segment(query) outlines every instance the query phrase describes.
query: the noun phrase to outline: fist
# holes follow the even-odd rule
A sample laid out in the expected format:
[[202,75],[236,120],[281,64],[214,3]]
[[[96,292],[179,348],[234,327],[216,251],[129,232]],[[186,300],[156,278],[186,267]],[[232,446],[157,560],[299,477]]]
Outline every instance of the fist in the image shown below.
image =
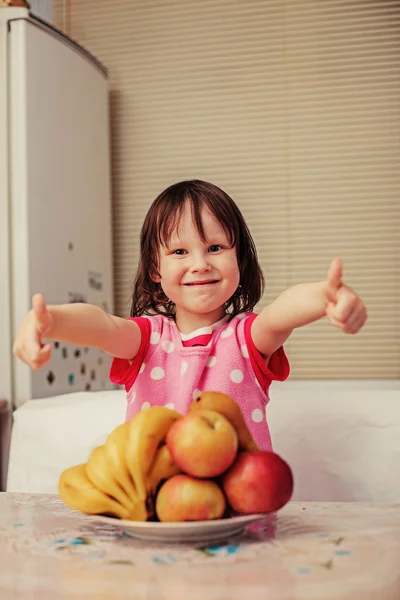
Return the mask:
[[34,370],[40,369],[50,361],[52,344],[43,345],[42,340],[46,333],[51,329],[53,321],[42,294],[35,294],[32,299],[32,308],[23,321],[21,325],[13,346],[13,354]]
[[324,283],[324,292],[327,303],[326,308],[326,313],[327,317],[332,324],[348,334],[355,334],[362,328],[366,321],[367,317],[367,311],[361,299],[356,292],[342,282],[342,276],[343,268],[341,259],[334,259],[330,266],[327,277]]

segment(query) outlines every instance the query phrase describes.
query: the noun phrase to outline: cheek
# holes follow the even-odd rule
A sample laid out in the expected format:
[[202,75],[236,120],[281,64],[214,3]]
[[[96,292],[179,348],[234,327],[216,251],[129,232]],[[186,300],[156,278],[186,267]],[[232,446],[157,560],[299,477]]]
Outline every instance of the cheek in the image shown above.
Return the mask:
[[236,286],[239,285],[240,278],[240,274],[237,262],[236,255],[235,256],[230,258],[230,260],[226,262],[224,270],[226,275],[230,280],[232,284],[236,283]]
[[182,276],[184,271],[183,268],[183,264],[179,261],[170,261],[172,262],[163,261],[160,266],[161,282],[169,286],[169,285],[178,283]]
[[233,293],[238,288],[240,281],[240,276],[239,269],[237,268],[233,270],[232,271],[230,278],[230,279],[232,283]]

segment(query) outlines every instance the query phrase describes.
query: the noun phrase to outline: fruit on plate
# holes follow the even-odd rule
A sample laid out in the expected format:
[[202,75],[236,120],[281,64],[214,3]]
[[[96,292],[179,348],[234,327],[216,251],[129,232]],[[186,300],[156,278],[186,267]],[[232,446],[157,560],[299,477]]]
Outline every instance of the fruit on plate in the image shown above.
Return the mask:
[[181,471],[174,461],[167,445],[164,444],[158,449],[146,480],[146,485],[147,493],[151,495],[155,493],[160,483],[164,480],[168,479],[174,475],[178,474]]
[[254,441],[248,428],[238,405],[230,396],[222,393],[211,391],[205,391],[199,393],[189,407],[189,412],[201,410],[213,410],[223,415],[231,424],[237,432],[239,449],[243,451],[251,451],[260,450]]
[[110,470],[120,486],[133,503],[137,503],[138,499],[137,493],[131,476],[128,470],[125,457],[125,451],[129,433],[130,422],[126,422],[116,427],[109,435],[105,443],[104,453]]
[[256,451],[239,453],[235,462],[229,470],[222,476],[222,486],[229,504],[234,511],[244,514],[275,512],[284,506],[291,498],[293,491],[293,476],[290,467],[280,456],[273,452]]
[[147,495],[147,487],[146,480],[158,449],[164,444],[167,433],[172,424],[178,419],[182,418],[181,414],[168,408],[159,406],[155,406],[141,411],[130,421],[129,434],[125,450],[125,457],[128,470],[135,485],[136,491],[140,500],[145,500]]
[[186,416],[165,407],[152,407],[136,414],[132,420],[117,427],[109,435],[105,443],[92,451],[86,463],[66,469],[59,478],[59,496],[69,507],[88,514],[104,514],[127,520],[144,521],[157,517],[162,521],[178,522],[216,519],[224,516],[226,507],[243,514],[278,511],[290,498],[293,491],[293,477],[289,466],[276,453],[259,451],[252,438],[238,406],[231,397],[215,392],[201,392]]
[[160,488],[156,500],[156,513],[160,521],[167,522],[177,522],[207,520],[217,519],[222,517],[224,513],[226,504],[223,492],[218,485],[214,481],[199,479],[183,474],[178,474],[167,480]]
[[219,413],[209,410],[199,410],[191,413],[174,422],[167,434],[166,441],[172,457],[176,464],[184,473],[201,478],[210,478],[220,475],[231,466],[236,456],[238,448],[238,439],[236,431],[227,419]]
[[93,485],[87,476],[85,464],[81,464],[65,470],[62,474],[59,481],[59,494],[61,499],[70,507],[88,514],[105,514],[123,519],[131,519],[136,516],[117,501],[113,499]]
[[164,407],[153,407],[137,414],[131,421],[117,427],[108,437],[105,444],[94,449],[86,464],[67,469],[61,474],[59,482],[59,496],[70,507],[88,514],[109,514],[124,519],[144,521],[153,516],[155,491],[162,481],[179,472],[179,468],[174,462],[165,443],[165,437],[172,423],[183,415]]
[[106,457],[105,446],[98,446],[92,451],[86,464],[86,474],[93,485],[102,492],[116,500],[129,511],[132,504],[132,500],[128,496],[119,484],[114,475],[114,471],[110,467]]

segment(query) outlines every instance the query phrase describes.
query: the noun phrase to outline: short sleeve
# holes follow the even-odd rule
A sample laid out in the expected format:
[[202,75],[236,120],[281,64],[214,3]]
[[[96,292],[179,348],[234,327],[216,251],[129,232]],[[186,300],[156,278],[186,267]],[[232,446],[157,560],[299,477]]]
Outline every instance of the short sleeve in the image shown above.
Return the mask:
[[277,349],[272,355],[267,363],[255,346],[251,334],[251,325],[258,314],[251,314],[246,319],[244,326],[245,339],[249,353],[249,357],[254,371],[258,381],[263,391],[267,393],[270,385],[272,381],[282,381],[286,380],[290,373],[290,365],[284,350],[283,346]]
[[110,369],[110,381],[115,384],[124,385],[127,392],[131,388],[139,372],[141,365],[148,350],[150,342],[151,330],[151,324],[150,320],[144,317],[136,317],[127,319],[136,322],[140,329],[141,333],[141,342],[138,352],[133,360],[123,359],[114,357]]

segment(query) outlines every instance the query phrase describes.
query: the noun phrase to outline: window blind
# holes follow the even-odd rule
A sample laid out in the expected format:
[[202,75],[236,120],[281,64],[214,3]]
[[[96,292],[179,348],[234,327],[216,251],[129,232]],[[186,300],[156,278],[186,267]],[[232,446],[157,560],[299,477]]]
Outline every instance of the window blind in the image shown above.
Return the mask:
[[139,234],[144,215],[155,196],[170,183],[191,177],[210,180],[230,193],[243,211],[255,239],[266,280],[266,293],[257,311],[291,284],[325,278],[331,259],[339,255],[344,261],[344,281],[356,289],[368,305],[369,321],[361,334],[346,337],[324,320],[295,331],[286,345],[294,378],[400,378],[400,3],[396,0],[235,0],[163,0],[103,1],[55,0],[54,23],[90,50],[110,69],[111,99],[115,287],[117,313],[128,315],[130,290],[136,267]]

